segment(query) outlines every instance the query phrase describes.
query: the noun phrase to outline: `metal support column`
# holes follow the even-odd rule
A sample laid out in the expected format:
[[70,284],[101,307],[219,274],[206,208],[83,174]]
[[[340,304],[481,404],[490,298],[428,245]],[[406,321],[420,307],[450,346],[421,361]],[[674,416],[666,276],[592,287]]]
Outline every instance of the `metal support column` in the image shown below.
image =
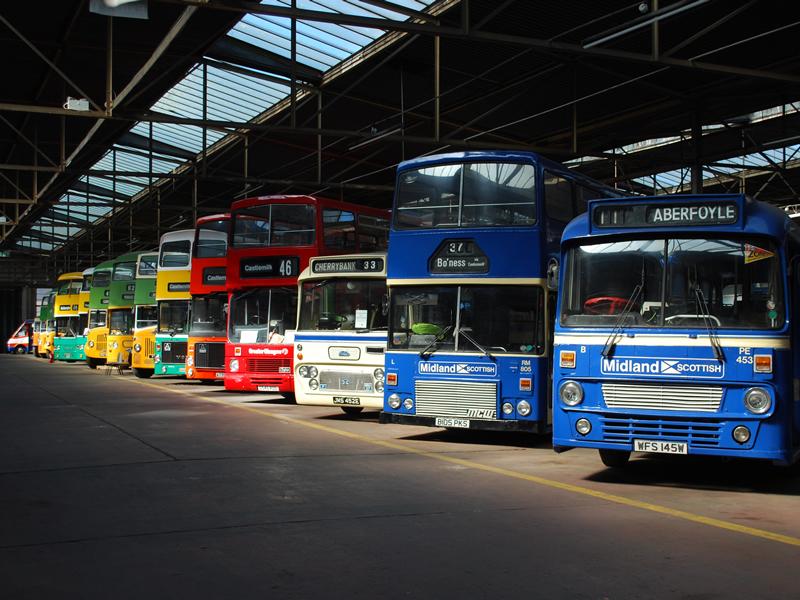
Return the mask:
[[113,107],[113,17],[109,16],[107,19],[107,52],[105,106],[105,113],[111,116]]
[[[202,94],[202,109],[203,121],[207,121],[208,97],[208,82],[207,65],[204,61],[202,65],[203,72],[202,81],[203,81]],[[202,173],[204,177],[207,173],[207,127],[205,124],[202,129]]]
[[440,38],[438,35],[434,37],[434,122],[434,138],[437,143],[440,138]]
[[[659,26],[660,20],[656,19],[652,25],[652,55],[654,60],[658,60],[660,55]],[[652,0],[652,6],[651,8],[652,12],[657,12],[659,8],[659,0]]]
[[[322,183],[322,137],[321,133],[317,135],[317,182]],[[317,94],[317,127],[321,132],[322,128],[322,112],[323,108],[322,97],[322,89],[318,89]]]
[[702,179],[702,125],[696,112],[693,117],[692,130],[691,129],[693,150],[694,154],[691,169],[691,192],[694,194],[702,193],[703,186]]
[[[292,16],[290,21],[291,25],[291,46],[290,50],[291,64],[291,96],[290,100],[291,110],[291,126],[296,128],[296,95],[297,89],[296,66],[296,28],[297,20],[295,16]],[[296,0],[291,0],[291,7],[292,11],[296,11]]]

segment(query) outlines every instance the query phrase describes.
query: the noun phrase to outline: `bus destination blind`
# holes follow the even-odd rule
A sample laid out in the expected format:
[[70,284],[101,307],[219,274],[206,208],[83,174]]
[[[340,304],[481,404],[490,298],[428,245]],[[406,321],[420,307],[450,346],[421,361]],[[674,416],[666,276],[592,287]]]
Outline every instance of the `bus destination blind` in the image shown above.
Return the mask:
[[240,262],[240,278],[266,278],[297,277],[299,268],[299,260],[297,256],[265,256],[261,257],[244,258]]
[[738,221],[738,206],[734,203],[707,202],[694,204],[667,204],[661,203],[653,205],[642,204],[624,205],[600,205],[594,207],[593,216],[593,224],[598,227],[636,227],[645,228],[650,227],[716,225],[733,224]]
[[226,267],[204,267],[202,274],[202,281],[203,285],[224,285],[226,282]]
[[456,240],[450,239],[444,241],[430,258],[429,265],[429,272],[433,274],[483,274],[489,271],[489,259],[473,240]]
[[372,258],[336,259],[328,259],[316,260],[312,262],[312,273],[317,274],[352,273],[379,273],[383,271],[384,267],[384,258],[370,257]]

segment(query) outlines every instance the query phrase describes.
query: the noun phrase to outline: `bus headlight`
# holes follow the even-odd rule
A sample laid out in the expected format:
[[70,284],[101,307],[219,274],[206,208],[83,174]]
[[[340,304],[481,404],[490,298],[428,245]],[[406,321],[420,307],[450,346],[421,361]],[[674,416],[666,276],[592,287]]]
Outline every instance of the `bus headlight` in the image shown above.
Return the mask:
[[383,392],[384,388],[384,384],[383,381],[377,381],[374,386],[376,392]]
[[309,366],[308,369],[308,377],[315,378],[317,377],[318,373],[318,369],[314,366]]
[[745,392],[744,399],[744,403],[747,410],[754,414],[764,414],[770,410],[772,402],[768,391],[762,388],[750,388]]
[[193,357],[192,356],[188,356],[186,359],[186,363],[188,366],[192,366],[194,363]]
[[741,444],[747,443],[751,437],[751,433],[749,429],[745,426],[738,426],[733,429],[732,435],[735,441]]
[[578,433],[582,435],[587,435],[591,430],[591,424],[589,420],[585,418],[581,418],[576,421],[575,427]]
[[530,415],[531,411],[531,406],[529,402],[523,400],[517,403],[517,411],[519,415],[524,417]]
[[112,349],[118,349],[118,342],[116,341],[114,341],[112,345]]
[[95,345],[94,341],[92,340],[90,340],[88,344],[90,348],[93,348]]
[[580,384],[574,381],[565,381],[559,388],[559,397],[563,403],[569,406],[577,406],[583,401],[583,390]]
[[308,371],[308,367],[305,365],[301,365],[298,370],[298,374],[302,377],[307,378],[309,377]]
[[509,402],[506,402],[502,404],[502,412],[506,415],[510,415],[514,412],[514,408],[513,404]]
[[137,343],[137,344],[134,345],[134,351],[138,353],[139,352],[141,351],[141,345]]
[[399,395],[394,393],[388,397],[387,401],[389,405],[392,409],[398,409],[401,405],[401,399]]
[[406,410],[410,410],[414,408],[414,403],[413,399],[409,397],[410,398],[406,398],[403,402],[403,406]]
[[378,381],[383,381],[384,379],[385,374],[383,368],[376,368],[373,373],[373,377]]
[[187,372],[187,373],[189,377],[193,376],[194,371],[193,370],[192,368],[189,368]]
[[319,383],[317,379],[309,379],[308,384],[310,389],[313,390],[317,390],[319,387]]
[[238,359],[231,359],[230,363],[229,364],[229,370],[232,372],[238,372],[240,367]]

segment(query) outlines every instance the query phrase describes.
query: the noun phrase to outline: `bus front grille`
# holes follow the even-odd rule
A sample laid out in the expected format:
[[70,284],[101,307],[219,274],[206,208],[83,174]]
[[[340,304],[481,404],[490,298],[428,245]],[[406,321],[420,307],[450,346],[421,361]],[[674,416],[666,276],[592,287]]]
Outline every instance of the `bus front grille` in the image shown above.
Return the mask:
[[602,383],[602,392],[606,407],[613,408],[654,410],[671,411],[686,411],[717,412],[720,408],[723,392],[722,386],[680,385],[676,384],[623,383]]
[[223,369],[225,365],[225,342],[199,342],[195,344],[195,364],[197,368]]
[[107,334],[98,334],[96,344],[98,353],[102,356],[106,356],[107,344]]
[[291,373],[291,358],[246,358],[247,373]]
[[150,337],[146,337],[144,345],[144,351],[146,358],[152,360],[154,356],[155,352],[155,340]]
[[416,414],[420,416],[442,416],[489,420],[497,419],[497,384],[493,382],[467,382],[443,380],[417,380],[415,384],[416,408]]
[[162,343],[161,364],[184,364],[185,362],[187,350],[187,341],[166,341]]
[[319,380],[320,388],[329,391],[373,391],[373,378],[371,374],[365,373],[359,373],[344,371],[326,371],[320,370],[319,375]]
[[630,443],[635,439],[641,439],[688,442],[690,446],[699,447],[715,447],[719,445],[721,425],[717,419],[707,418],[667,418],[623,415],[617,416],[607,415],[601,417],[603,441],[615,443]]

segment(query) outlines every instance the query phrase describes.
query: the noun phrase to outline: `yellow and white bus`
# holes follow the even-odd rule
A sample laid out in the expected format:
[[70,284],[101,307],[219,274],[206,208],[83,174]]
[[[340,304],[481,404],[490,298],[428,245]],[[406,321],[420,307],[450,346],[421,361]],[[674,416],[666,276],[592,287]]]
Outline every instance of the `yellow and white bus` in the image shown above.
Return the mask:
[[154,371],[156,375],[185,375],[189,322],[191,260],[195,229],[189,229],[165,233],[161,238],[159,248],[159,260],[156,281],[156,298],[158,306],[158,323],[156,333],[156,343]]
[[346,414],[357,414],[365,408],[381,409],[383,405],[384,371],[384,355],[387,343],[388,299],[386,284],[386,255],[383,253],[314,257],[298,279],[298,324],[294,339],[295,396],[297,404],[340,407]]

